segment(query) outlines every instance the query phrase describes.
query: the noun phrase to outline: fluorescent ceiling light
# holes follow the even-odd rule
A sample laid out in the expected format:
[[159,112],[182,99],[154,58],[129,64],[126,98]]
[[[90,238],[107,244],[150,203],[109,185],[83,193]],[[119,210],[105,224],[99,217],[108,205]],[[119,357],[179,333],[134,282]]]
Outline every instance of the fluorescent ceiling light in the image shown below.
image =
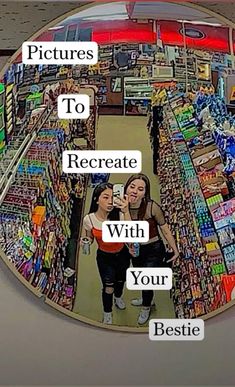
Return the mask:
[[124,14],[117,14],[113,15],[114,14],[110,15],[102,15],[92,16],[82,17],[82,20],[98,20],[96,21],[103,20],[124,20],[128,19],[128,15]]
[[62,25],[60,26],[50,27],[49,30],[57,30],[65,27]]
[[177,20],[177,22],[192,24],[199,24],[204,25],[215,26],[220,27],[223,25],[218,23],[213,23],[202,21],[197,21],[181,20]]
[[105,4],[95,6],[79,12],[76,14],[66,19],[66,21],[72,18],[76,18],[89,20],[87,19],[92,17],[91,21],[92,20],[97,17],[97,20],[101,20],[102,16],[103,17],[109,18],[117,16],[117,19],[123,18],[125,14],[128,18],[128,16],[126,8],[126,3],[124,2],[117,3]]

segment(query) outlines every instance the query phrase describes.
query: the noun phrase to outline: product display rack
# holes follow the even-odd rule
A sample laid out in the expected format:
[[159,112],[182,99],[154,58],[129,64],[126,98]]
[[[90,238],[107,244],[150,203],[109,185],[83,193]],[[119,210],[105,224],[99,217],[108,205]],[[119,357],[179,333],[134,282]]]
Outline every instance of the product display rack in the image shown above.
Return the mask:
[[11,84],[6,86],[5,109],[6,109],[5,120],[6,133],[7,139],[10,137],[14,129],[15,111],[15,101],[14,88],[14,84]]
[[[76,255],[71,259],[71,254],[67,253],[71,239],[70,221],[72,213],[74,190],[76,194],[76,203],[80,202],[79,210],[82,217],[84,199],[83,194],[86,181],[83,176],[77,177],[75,182],[69,177],[63,175],[60,159],[60,155],[64,146],[67,148],[63,130],[58,128],[40,129],[32,138],[30,145],[17,162],[17,170],[14,177],[14,181],[2,197],[1,210],[1,233],[4,237],[1,241],[1,246],[9,260],[16,267],[18,271],[38,292],[43,294],[54,302],[72,311],[76,288]],[[80,223],[78,216],[76,221]]]
[[[163,207],[166,213],[167,218],[177,242],[182,259],[179,261],[174,269],[175,274],[175,281],[172,293],[175,307],[176,316],[182,318],[191,318],[203,315],[211,312],[221,306],[225,305],[226,299],[221,280],[221,274],[226,272],[223,258],[218,243],[215,231],[211,223],[208,209],[201,191],[201,188],[188,152],[188,148],[180,131],[171,107],[168,103],[164,108],[165,112],[165,129],[161,129],[160,153],[158,169],[162,189],[161,194]],[[207,250],[208,244],[213,242],[216,247],[216,258],[214,250],[214,256],[210,258]]]
[[[213,142],[212,146],[204,146],[199,153],[195,151],[192,156],[197,169],[200,174],[200,180],[214,224],[217,233],[227,269],[228,274],[231,276],[235,274],[235,256],[234,251],[235,219],[234,221],[235,212],[234,197],[235,199],[234,164],[234,117],[228,115],[225,103],[217,96],[213,95],[203,95],[199,93],[196,99],[195,104],[198,114],[200,113],[202,117],[202,128],[204,137],[210,132]],[[200,171],[201,167],[208,167],[213,166],[213,170]],[[200,110],[206,101],[208,109]],[[199,161],[203,161],[202,166]],[[228,301],[231,299],[229,295]]]
[[4,150],[6,141],[5,136],[5,97],[5,85],[2,83],[0,83],[0,155]]
[[151,104],[150,104],[152,93],[152,84],[157,81],[157,79],[145,78],[140,78],[124,77],[124,115],[147,115]]
[[[223,102],[216,96],[211,94],[213,89],[206,89],[209,94],[200,91],[197,95],[194,105],[183,95],[176,90],[172,97],[165,98],[164,113],[164,121],[159,120],[161,106],[153,107],[150,130],[160,134],[157,169],[161,185],[161,197],[166,216],[176,240],[181,254],[181,259],[174,268],[175,277],[173,295],[176,315],[182,317],[193,317],[209,313],[221,307],[231,300],[232,289],[234,288],[235,256],[235,204],[234,175],[235,171],[234,162],[234,118],[227,115],[226,108]],[[190,276],[196,270],[193,280]]]
[[[95,141],[98,116],[96,93],[95,87],[87,85],[77,88],[77,81],[72,80],[60,81],[50,83],[46,82],[35,84],[22,84],[22,77],[19,84],[14,84],[14,88],[18,89],[17,98],[17,123],[7,147],[1,158],[0,191],[0,225],[1,231],[0,246],[7,265],[11,267],[21,281],[38,296],[43,296],[51,302],[72,312],[77,286],[78,255],[81,227],[84,210],[88,178],[83,175],[67,175],[62,172],[62,150],[80,149],[82,142],[82,149],[95,149]],[[58,120],[56,102],[62,89],[66,92],[68,87],[70,92],[81,92],[89,95],[91,112],[88,120]],[[26,68],[25,80],[29,83],[32,69]],[[23,93],[28,95],[27,99],[30,103],[22,103]],[[38,68],[34,69],[34,75],[37,76]],[[46,105],[41,104],[47,101]]]

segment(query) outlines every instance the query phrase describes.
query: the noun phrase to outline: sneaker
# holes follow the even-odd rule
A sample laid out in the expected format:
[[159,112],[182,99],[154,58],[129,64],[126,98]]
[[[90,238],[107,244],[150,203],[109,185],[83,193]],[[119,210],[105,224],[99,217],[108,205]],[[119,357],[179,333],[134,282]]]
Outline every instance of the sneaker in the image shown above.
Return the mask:
[[114,297],[114,302],[117,308],[121,309],[119,310],[124,310],[126,307],[125,303],[121,297],[117,298],[118,297]]
[[111,325],[112,323],[112,313],[104,312],[103,322],[104,324],[108,324]]
[[[142,306],[143,300],[142,298],[137,298],[139,299],[135,299],[131,300],[131,305],[136,306]],[[151,306],[155,306],[155,303],[154,298],[151,303]]]
[[141,325],[145,324],[148,320],[150,316],[151,310],[151,308],[142,308],[139,315],[138,320],[138,324]]

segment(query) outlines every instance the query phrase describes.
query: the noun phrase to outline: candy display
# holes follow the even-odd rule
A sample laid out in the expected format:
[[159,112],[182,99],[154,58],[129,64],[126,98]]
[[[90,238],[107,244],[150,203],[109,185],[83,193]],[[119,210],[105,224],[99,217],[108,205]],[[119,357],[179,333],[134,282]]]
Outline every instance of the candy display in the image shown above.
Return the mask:
[[[7,84],[5,101],[7,112],[7,137],[8,143],[5,151],[0,157],[0,246],[6,257],[37,294],[43,294],[53,302],[72,311],[75,299],[77,284],[77,260],[78,242],[80,234],[80,223],[83,215],[88,178],[83,174],[69,175],[63,173],[61,155],[64,149],[94,149],[96,132],[97,112],[95,90],[87,85],[82,92],[87,93],[91,97],[90,110],[90,117],[86,120],[64,120],[58,119],[56,104],[59,93],[63,92],[79,92],[80,88],[76,81],[70,80],[54,83],[45,83],[43,87],[38,84],[25,89],[27,83],[39,76],[37,68],[26,66],[23,77],[19,78],[19,84],[15,83]],[[12,69],[11,77],[16,81],[16,75]]]
[[[1,235],[5,236],[1,240],[1,246],[6,255],[24,277],[39,291],[43,293],[53,301],[71,310],[75,294],[76,282],[75,270],[71,277],[65,276],[63,272],[76,269],[76,264],[70,260],[67,252],[71,238],[70,220],[72,215],[73,204],[73,185],[71,179],[62,174],[59,154],[66,144],[66,140],[63,129],[45,128],[40,130],[37,136],[19,165],[15,177],[14,182],[9,189],[1,204]],[[79,184],[83,186],[86,182],[85,177],[79,176]]]
[[[218,274],[215,275],[215,266],[219,263],[223,262],[221,251],[217,245],[213,256],[208,254],[209,244],[212,240],[217,241],[215,233],[194,167],[185,142],[182,138],[177,136],[175,118],[172,109],[168,103],[164,108],[165,119],[163,128],[161,130],[160,153],[158,171],[160,178],[162,204],[167,215],[167,219],[176,238],[179,250],[182,258],[174,268],[175,276],[174,288],[172,292],[175,308],[176,316],[180,318],[193,318],[210,312],[219,306],[222,306],[226,302],[225,294],[222,289],[221,281]],[[169,122],[174,124],[171,128]],[[221,272],[225,272],[224,266]]]
[[[176,90],[169,96],[163,107],[164,119],[159,123],[159,118],[155,116],[153,105],[151,126],[152,130],[160,129],[160,148],[157,166],[157,172],[160,178],[162,203],[168,216],[168,221],[176,238],[182,259],[175,267],[175,281],[173,294],[176,316],[181,317],[198,316],[209,312],[229,301],[224,279],[235,273],[234,256],[235,239],[234,208],[234,183],[233,179],[234,149],[234,118],[227,113],[225,103],[211,91],[207,93],[201,89],[196,95],[192,104],[185,95]],[[187,280],[188,286],[182,287],[182,278],[189,276],[193,267],[195,271],[194,282]]]

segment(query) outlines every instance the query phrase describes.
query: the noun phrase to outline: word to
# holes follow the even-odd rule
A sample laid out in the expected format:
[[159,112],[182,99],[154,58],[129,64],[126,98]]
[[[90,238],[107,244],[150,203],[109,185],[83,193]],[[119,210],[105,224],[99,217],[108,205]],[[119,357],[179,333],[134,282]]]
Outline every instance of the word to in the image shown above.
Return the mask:
[[149,339],[155,341],[163,341],[167,340],[174,341],[200,341],[204,339],[204,321],[201,319],[152,319],[149,323]]
[[142,155],[140,151],[95,151],[87,151],[63,151],[63,171],[66,173],[133,173],[137,173],[141,172],[142,166]]
[[58,96],[58,117],[61,119],[86,119],[89,117],[90,111],[90,99],[88,95],[72,94],[62,94]]
[[127,278],[126,282],[128,290],[170,290],[172,287],[172,270],[169,268],[127,268]]
[[22,44],[22,60],[24,64],[29,64],[33,65],[42,64],[46,65],[49,64],[63,65],[68,64],[72,65],[75,64],[80,64],[89,65],[96,64],[98,60],[98,46],[96,42],[33,42],[27,41]]
[[149,238],[149,223],[146,221],[106,221],[102,223],[102,238],[104,242],[148,242]]

